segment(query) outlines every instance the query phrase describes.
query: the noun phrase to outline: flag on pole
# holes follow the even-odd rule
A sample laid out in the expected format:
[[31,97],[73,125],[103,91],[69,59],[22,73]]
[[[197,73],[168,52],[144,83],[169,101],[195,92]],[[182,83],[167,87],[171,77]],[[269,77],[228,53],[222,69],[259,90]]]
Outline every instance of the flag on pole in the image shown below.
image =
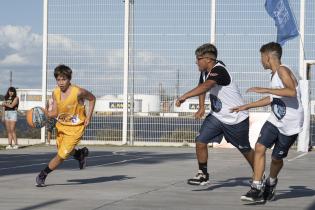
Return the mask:
[[292,39],[297,36],[299,35],[299,34],[295,20],[295,19],[291,10],[289,4],[287,0],[266,0],[265,4],[265,8],[268,14],[274,19],[276,27],[277,27],[277,42],[281,45],[283,45],[287,40]]

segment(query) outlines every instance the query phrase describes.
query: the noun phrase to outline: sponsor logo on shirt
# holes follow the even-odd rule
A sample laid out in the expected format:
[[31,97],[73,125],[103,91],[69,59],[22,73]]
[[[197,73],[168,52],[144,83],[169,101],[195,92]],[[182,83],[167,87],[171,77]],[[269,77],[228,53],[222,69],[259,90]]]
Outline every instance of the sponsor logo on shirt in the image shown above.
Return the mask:
[[222,108],[222,103],[220,99],[216,96],[212,94],[210,94],[211,108],[214,112],[219,112]]
[[272,111],[278,120],[280,120],[285,116],[286,112],[286,106],[285,104],[281,99],[277,98],[273,98],[273,100],[271,104]]

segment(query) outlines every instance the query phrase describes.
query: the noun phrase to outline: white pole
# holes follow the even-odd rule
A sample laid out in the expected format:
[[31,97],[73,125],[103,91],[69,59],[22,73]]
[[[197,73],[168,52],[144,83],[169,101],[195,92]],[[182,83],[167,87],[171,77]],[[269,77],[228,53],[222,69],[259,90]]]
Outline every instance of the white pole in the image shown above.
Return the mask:
[[307,152],[310,138],[310,107],[309,94],[310,96],[309,82],[307,77],[306,66],[304,58],[304,38],[305,16],[305,0],[300,0],[300,44],[299,49],[300,53],[299,54],[299,73],[301,80],[300,80],[302,104],[304,109],[304,118],[303,131],[299,134],[298,141],[297,150],[303,152]]
[[[42,64],[42,107],[45,107],[46,103],[47,85],[47,46],[48,24],[48,0],[43,0],[43,42]],[[45,127],[41,128],[41,142],[44,143],[45,141]]]
[[122,144],[127,144],[127,136],[128,110],[128,81],[129,61],[129,15],[129,8],[130,4],[129,0],[125,0],[125,5],[124,34],[124,78],[123,97],[123,123]]
[[216,27],[216,0],[211,0],[211,38],[210,42],[211,44],[215,44]]

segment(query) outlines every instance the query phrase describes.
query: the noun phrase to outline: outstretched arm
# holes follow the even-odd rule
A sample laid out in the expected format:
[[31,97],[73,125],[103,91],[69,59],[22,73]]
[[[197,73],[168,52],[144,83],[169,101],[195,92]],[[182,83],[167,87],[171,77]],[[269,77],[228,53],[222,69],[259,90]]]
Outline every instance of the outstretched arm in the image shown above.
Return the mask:
[[280,89],[272,88],[268,88],[254,87],[247,90],[247,92],[266,93],[275,95],[279,96],[290,97],[296,97],[296,83],[292,77],[289,69],[283,66],[281,66],[278,71],[278,74],[284,86],[284,88],[278,88]]
[[232,112],[237,112],[247,110],[253,108],[266,106],[270,104],[271,103],[269,95],[268,97],[265,97],[257,101],[250,103],[237,107],[232,108],[231,111]]
[[177,108],[178,107],[187,99],[196,96],[200,96],[198,95],[204,94],[213,87],[216,83],[214,80],[206,80],[204,83],[200,84],[195,88],[189,91],[177,99],[176,104]]

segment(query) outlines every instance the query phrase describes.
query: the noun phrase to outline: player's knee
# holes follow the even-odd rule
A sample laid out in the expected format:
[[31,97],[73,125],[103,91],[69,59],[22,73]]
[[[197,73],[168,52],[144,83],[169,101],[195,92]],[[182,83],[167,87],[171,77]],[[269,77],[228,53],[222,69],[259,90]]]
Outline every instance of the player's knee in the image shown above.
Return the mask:
[[279,153],[273,154],[272,157],[272,162],[275,164],[282,164],[284,158],[287,157],[287,153],[283,152],[284,153],[280,152]]
[[207,147],[207,144],[202,142],[196,141],[196,147],[202,149]]
[[62,162],[67,159],[69,155],[63,154],[58,153],[56,157],[57,157],[58,161]]
[[266,149],[267,148],[263,145],[259,143],[256,143],[255,148],[255,153],[260,154],[264,154]]

